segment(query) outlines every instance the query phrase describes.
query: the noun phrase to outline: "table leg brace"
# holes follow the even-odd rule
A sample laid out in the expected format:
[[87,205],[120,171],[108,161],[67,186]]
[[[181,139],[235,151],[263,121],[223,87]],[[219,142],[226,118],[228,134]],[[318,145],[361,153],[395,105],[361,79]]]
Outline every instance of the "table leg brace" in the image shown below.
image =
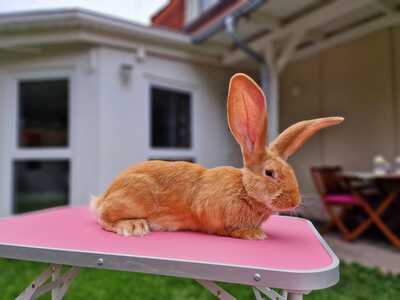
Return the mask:
[[253,290],[257,300],[264,300],[264,296],[265,296],[272,300],[299,300],[303,299],[303,295],[308,293],[311,291],[289,291],[283,290],[281,295],[273,289],[266,287],[253,287]]
[[[270,288],[266,287],[253,287],[254,295],[255,293],[256,300],[264,300],[266,297],[272,300],[299,300],[303,299],[303,294],[307,294],[309,291],[282,291],[282,294],[280,294],[274,290]],[[215,283],[211,281],[205,280],[196,280],[198,283],[208,290],[215,296],[219,299],[224,300],[235,300],[237,299]]]
[[[52,300],[61,300],[65,294],[72,280],[78,275],[79,271],[79,267],[72,267],[67,271],[63,274],[61,274],[61,266],[57,265],[51,265],[48,269],[43,272],[15,299],[18,300],[33,300],[46,293],[52,291]],[[51,277],[52,280],[46,283]]]
[[[18,300],[32,300],[37,298],[46,293],[51,291],[52,295],[52,300],[61,300],[67,291],[72,280],[79,274],[79,267],[71,267],[69,270],[62,274],[60,265],[51,265],[48,269],[43,272],[15,299]],[[266,287],[252,287],[257,300],[264,300],[264,296],[266,296],[272,300],[299,300],[303,299],[303,294],[307,294],[309,291],[283,291],[282,295],[270,288]],[[195,280],[201,285],[208,290],[219,299],[224,300],[236,300],[236,298],[212,281],[206,280]],[[48,281],[51,277],[51,281]]]
[[226,291],[222,288],[213,282],[212,281],[204,280],[196,280],[198,283],[208,290],[215,296],[219,299],[224,300],[236,300],[236,298],[231,295]]
[[279,294],[279,293],[272,289],[267,287],[253,287],[253,290],[257,300],[262,300],[264,299],[262,295],[262,294],[268,297],[269,299],[274,300],[286,300],[287,298],[287,292],[285,291],[282,292],[282,295]]

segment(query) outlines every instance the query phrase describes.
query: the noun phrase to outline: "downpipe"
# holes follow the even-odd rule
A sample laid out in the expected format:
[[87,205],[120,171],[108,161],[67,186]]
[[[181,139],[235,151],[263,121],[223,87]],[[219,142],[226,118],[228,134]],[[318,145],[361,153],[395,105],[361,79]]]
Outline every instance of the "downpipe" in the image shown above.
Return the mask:
[[229,16],[225,18],[225,30],[232,40],[235,46],[240,49],[256,62],[259,66],[261,87],[268,99],[270,96],[269,90],[270,91],[269,85],[270,79],[270,75],[267,62],[265,61],[264,57],[259,54],[249,47],[241,40],[237,34],[235,29],[236,21],[234,16]]

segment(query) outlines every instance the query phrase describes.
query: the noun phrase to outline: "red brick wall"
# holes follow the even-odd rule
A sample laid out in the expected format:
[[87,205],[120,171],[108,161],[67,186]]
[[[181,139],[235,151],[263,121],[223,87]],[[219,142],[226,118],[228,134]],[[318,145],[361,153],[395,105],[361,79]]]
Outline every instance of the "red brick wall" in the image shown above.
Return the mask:
[[183,0],[170,0],[169,4],[163,8],[151,18],[152,26],[159,27],[163,27],[176,30],[181,30],[184,25],[185,5]]

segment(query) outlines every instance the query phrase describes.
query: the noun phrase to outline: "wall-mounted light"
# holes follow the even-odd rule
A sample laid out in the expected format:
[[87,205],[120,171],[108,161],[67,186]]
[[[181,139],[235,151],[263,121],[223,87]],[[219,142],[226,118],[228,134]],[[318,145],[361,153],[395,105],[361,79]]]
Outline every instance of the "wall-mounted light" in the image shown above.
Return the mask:
[[139,62],[144,62],[144,61],[146,58],[147,54],[145,49],[143,48],[138,48],[136,54],[136,60]]
[[293,86],[291,90],[291,94],[295,97],[297,97],[301,95],[302,91],[300,85],[297,84]]
[[133,69],[133,65],[129,64],[121,64],[120,66],[119,73],[120,79],[122,84],[127,85],[131,80]]

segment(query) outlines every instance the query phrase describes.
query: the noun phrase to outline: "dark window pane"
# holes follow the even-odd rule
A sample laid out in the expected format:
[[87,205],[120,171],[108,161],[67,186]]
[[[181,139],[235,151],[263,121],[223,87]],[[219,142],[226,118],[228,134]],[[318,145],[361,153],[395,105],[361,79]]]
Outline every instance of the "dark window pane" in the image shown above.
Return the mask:
[[191,98],[189,93],[179,92],[157,87],[153,87],[151,90],[151,125],[152,129],[151,144],[154,147],[188,148],[191,146]]
[[63,79],[57,80],[25,81],[19,82],[19,147],[53,147],[68,146],[68,80]]
[[69,176],[69,161],[63,160],[52,161],[26,160],[14,162],[14,212],[19,213],[68,204]]
[[195,162],[194,158],[188,157],[177,157],[173,158],[161,157],[150,157],[149,160],[156,160],[169,161],[173,162],[174,161],[183,161],[190,162],[194,163]]

